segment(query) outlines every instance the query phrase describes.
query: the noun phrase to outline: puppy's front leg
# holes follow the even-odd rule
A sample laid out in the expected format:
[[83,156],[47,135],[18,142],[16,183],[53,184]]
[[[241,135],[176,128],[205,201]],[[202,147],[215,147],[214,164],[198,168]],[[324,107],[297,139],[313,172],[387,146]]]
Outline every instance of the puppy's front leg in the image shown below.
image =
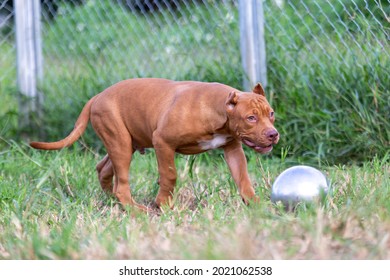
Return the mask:
[[224,153],[225,159],[229,167],[232,176],[237,186],[238,186],[239,192],[244,202],[247,204],[251,201],[258,202],[259,198],[255,196],[255,192],[249,177],[247,169],[247,163],[245,155],[241,143],[237,141],[235,141],[230,144],[224,147]]
[[156,133],[153,136],[153,143],[156,154],[158,164],[159,178],[158,182],[160,187],[158,194],[155,201],[157,206],[167,205],[171,208],[173,208],[173,200],[172,202],[174,188],[176,183],[177,174],[174,160],[175,154],[175,149],[171,147]]

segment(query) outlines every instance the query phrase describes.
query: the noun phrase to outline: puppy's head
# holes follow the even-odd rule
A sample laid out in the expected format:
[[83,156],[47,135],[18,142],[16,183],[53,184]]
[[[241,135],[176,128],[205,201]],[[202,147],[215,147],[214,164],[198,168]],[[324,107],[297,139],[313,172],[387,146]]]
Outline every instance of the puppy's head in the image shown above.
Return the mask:
[[271,151],[273,147],[279,140],[279,134],[274,125],[275,118],[273,110],[266,99],[264,90],[260,84],[257,84],[254,88],[252,92],[231,92],[226,100],[226,111],[228,116],[229,128],[240,141],[249,147],[260,153],[267,153]]

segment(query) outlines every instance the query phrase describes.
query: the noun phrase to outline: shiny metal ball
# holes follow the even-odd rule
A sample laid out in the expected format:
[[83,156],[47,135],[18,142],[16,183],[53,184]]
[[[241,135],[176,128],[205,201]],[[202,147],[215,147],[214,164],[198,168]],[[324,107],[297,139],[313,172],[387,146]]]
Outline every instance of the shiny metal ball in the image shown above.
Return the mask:
[[308,166],[301,165],[299,166],[295,166],[287,169],[280,174],[273,183],[271,195],[271,201],[275,203],[279,201],[283,203],[283,205],[290,208],[295,206],[300,202],[311,202],[317,199],[322,195],[326,195],[329,187],[327,179],[323,173],[315,168]]

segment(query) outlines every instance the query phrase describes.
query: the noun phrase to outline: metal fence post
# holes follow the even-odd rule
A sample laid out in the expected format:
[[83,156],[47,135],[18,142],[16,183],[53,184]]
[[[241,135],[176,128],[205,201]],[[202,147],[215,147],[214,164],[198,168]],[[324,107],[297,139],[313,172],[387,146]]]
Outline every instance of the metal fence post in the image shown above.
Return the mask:
[[40,20],[40,15],[41,13],[39,0],[14,0],[15,23],[16,29],[17,66],[17,71],[18,89],[21,94],[19,108],[20,116],[20,127],[29,127],[32,121],[31,118],[32,114],[40,115],[40,104],[42,100],[42,97],[38,90],[38,82],[42,77],[43,73],[42,64],[41,27]]
[[239,10],[240,32],[240,42],[242,66],[246,75],[244,78],[244,89],[247,90],[251,89],[257,82],[261,82],[264,88],[267,84],[266,57],[264,33],[264,23],[263,0],[239,0]]

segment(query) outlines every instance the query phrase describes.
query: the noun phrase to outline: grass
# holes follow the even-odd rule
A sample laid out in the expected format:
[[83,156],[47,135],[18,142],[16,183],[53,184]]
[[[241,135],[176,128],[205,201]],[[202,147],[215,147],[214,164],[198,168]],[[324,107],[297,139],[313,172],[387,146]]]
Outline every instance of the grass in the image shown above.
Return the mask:
[[[295,212],[285,212],[283,208],[270,202],[270,186],[277,174],[292,163],[253,154],[249,163],[249,171],[258,193],[262,197],[261,205],[246,207],[239,197],[223,159],[217,154],[205,154],[195,157],[177,156],[178,180],[175,197],[175,208],[171,211],[166,209],[159,215],[132,215],[121,209],[114,198],[107,196],[99,187],[94,168],[101,156],[90,151],[75,149],[69,149],[58,152],[40,152],[16,143],[9,143],[0,156],[0,233],[0,259],[235,259],[388,259],[390,244],[390,202],[389,155],[383,158],[376,158],[359,166],[322,166],[323,170],[331,181],[332,189],[324,203],[320,205],[300,205]],[[130,185],[136,200],[145,204],[151,204],[157,191],[157,170],[154,151],[143,155],[136,154],[132,165]]]

